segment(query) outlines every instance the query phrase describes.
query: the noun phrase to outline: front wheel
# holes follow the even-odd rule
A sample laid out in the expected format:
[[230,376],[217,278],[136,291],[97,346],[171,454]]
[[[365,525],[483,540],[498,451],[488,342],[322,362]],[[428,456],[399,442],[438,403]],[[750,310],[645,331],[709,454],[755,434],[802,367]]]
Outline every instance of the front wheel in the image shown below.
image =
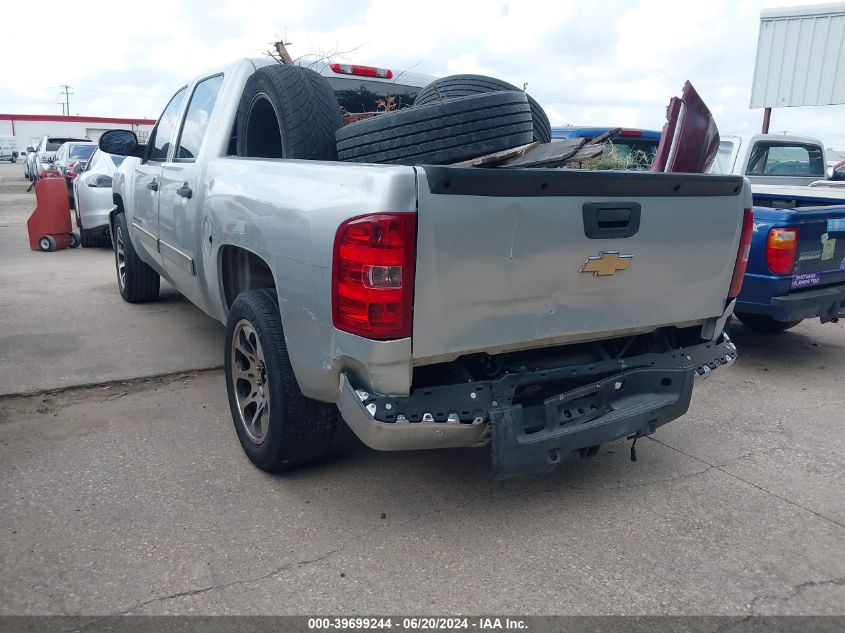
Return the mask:
[[117,277],[120,294],[126,302],[135,303],[150,301],[158,296],[160,288],[160,275],[141,259],[136,252],[129,238],[125,215],[122,211],[114,217],[115,238],[113,242]]
[[792,321],[778,321],[767,315],[756,314],[752,313],[735,313],[735,315],[741,323],[753,331],[765,334],[775,334],[783,332],[796,326],[803,321],[801,319]]
[[235,429],[243,449],[254,465],[265,471],[276,472],[317,460],[328,452],[332,445],[339,417],[336,406],[315,401],[303,395],[294,375],[286,347],[276,291],[270,288],[246,291],[236,298],[229,311],[226,331],[225,370],[229,403]]

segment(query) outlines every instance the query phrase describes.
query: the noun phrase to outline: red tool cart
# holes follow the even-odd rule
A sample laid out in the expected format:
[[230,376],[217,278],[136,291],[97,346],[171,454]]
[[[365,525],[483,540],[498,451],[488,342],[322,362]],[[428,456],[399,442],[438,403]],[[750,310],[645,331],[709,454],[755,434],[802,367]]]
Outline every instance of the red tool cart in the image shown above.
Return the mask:
[[66,181],[58,171],[52,169],[42,171],[41,176],[35,185],[36,201],[36,207],[27,222],[30,246],[32,250],[51,251],[67,248],[76,248],[80,243],[79,236],[72,232]]

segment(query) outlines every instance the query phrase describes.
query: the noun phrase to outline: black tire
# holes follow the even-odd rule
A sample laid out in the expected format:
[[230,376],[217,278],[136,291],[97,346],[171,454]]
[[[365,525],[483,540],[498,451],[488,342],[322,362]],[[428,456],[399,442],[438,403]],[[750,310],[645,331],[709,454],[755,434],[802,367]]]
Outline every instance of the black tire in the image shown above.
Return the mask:
[[752,313],[735,313],[735,315],[741,323],[753,331],[765,334],[777,334],[797,326],[803,320],[785,321],[778,321],[767,315],[756,314]]
[[[496,78],[478,75],[466,74],[449,76],[436,80],[423,88],[417,95],[413,106],[424,105],[446,99],[491,92],[502,91],[520,91],[517,87]],[[534,140],[543,143],[549,143],[551,139],[551,124],[545,112],[538,102],[525,93],[532,112],[534,131]]]
[[[244,451],[254,465],[265,471],[276,472],[314,461],[324,456],[332,447],[340,414],[335,405],[323,403],[305,397],[300,390],[288,357],[276,291],[271,289],[258,289],[240,293],[229,310],[226,332],[225,367],[229,403],[235,429]],[[258,415],[261,420],[259,432],[243,421],[239,399],[250,402],[246,407],[247,417]],[[251,340],[254,332],[260,346],[253,358],[235,349],[235,338],[245,348],[257,349]],[[250,397],[259,392],[266,407],[252,406]],[[235,379],[235,373],[240,370],[243,378]],[[256,361],[263,354],[263,364]]]
[[108,247],[112,247],[112,242],[109,236],[103,234],[102,230],[89,230],[81,229],[80,236],[81,245],[85,248]]
[[532,139],[532,119],[525,93],[510,91],[467,96],[384,114],[344,126],[337,133],[339,160],[361,162],[411,164],[449,164],[530,143]]
[[[147,264],[139,258],[131,242],[124,213],[120,212],[115,217],[114,222],[115,232],[114,249],[117,278],[120,294],[125,301],[132,303],[139,303],[153,300],[157,298],[160,288],[160,275]],[[120,262],[121,252],[123,257],[124,275],[121,275]]]
[[334,134],[341,125],[340,107],[329,82],[317,72],[303,67],[278,64],[257,69],[247,81],[239,105],[237,121],[237,155],[243,157],[303,159],[331,161],[338,160]]
[[39,247],[41,251],[46,252],[52,252],[56,250],[57,244],[55,238],[51,235],[42,236],[39,240]]
[[13,164],[15,164],[17,160],[17,158],[16,156],[12,156],[11,160],[9,161]]
[[73,232],[68,235],[70,235],[69,248],[74,249],[79,247],[81,242],[80,236]]

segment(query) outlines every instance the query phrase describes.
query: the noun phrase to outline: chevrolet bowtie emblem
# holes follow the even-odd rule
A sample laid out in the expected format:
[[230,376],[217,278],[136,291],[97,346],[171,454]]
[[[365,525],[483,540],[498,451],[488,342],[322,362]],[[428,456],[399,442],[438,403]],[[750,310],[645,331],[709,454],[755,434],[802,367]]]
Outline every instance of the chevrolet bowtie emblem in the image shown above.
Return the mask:
[[603,251],[597,256],[589,256],[580,267],[579,272],[584,273],[592,273],[596,276],[608,276],[613,275],[618,271],[626,269],[630,264],[634,255],[620,255],[618,251]]

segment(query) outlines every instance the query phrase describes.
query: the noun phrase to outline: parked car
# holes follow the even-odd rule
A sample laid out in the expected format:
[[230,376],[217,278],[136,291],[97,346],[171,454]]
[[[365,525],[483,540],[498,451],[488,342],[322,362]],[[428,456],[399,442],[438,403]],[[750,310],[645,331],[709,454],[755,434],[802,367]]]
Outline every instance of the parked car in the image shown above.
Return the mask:
[[97,148],[97,144],[92,141],[85,142],[72,142],[64,143],[57,151],[54,158],[54,164],[68,181],[68,185],[70,188],[70,181],[77,176],[73,168],[79,163],[86,163],[91,157]]
[[77,172],[72,180],[72,193],[74,204],[76,224],[80,232],[82,247],[111,246],[111,239],[109,229],[109,214],[114,206],[112,195],[112,178],[118,166],[124,161],[125,157],[112,155],[97,149],[84,165],[80,161],[73,169]]
[[90,142],[89,138],[77,138],[55,137],[45,135],[41,140],[31,155],[33,159],[29,162],[30,180],[38,180],[41,170],[53,164],[56,153],[63,144],[69,142]]
[[[630,169],[650,169],[661,137],[661,132],[654,130],[627,128],[621,128],[618,132],[610,137],[610,144],[604,149],[604,158],[611,158],[610,154],[615,152],[615,158],[627,161]],[[552,140],[575,138],[585,138],[588,142],[617,128],[607,127],[594,127],[567,126],[552,128]]]
[[25,152],[22,153],[23,157],[24,177],[29,180],[32,180],[32,175],[34,172],[35,146],[28,146]]
[[751,329],[766,333],[778,333],[793,327],[805,319],[819,318],[822,323],[834,322],[845,315],[845,191],[832,187],[810,187],[754,184],[752,188],[754,200],[754,229],[748,266],[741,292],[737,300],[735,314],[740,321]]
[[85,164],[97,148],[96,143],[89,141],[87,142],[72,142],[64,143],[57,151],[53,161],[55,167],[65,179],[68,190],[69,204],[72,210],[75,204],[73,196],[72,186],[72,182],[79,172],[74,169],[79,164]]
[[[475,168],[425,164],[379,164],[337,161],[336,133],[342,128],[335,92],[340,79],[354,86],[362,72],[381,94],[419,89],[406,74],[399,89],[372,68],[351,66],[347,75],[259,60],[242,60],[191,81],[173,95],[144,146],[127,130],[106,131],[98,141],[101,151],[139,158],[123,162],[113,176],[114,210],[110,213],[119,293],[129,303],[156,299],[161,276],[208,314],[226,324],[225,373],[234,427],[245,453],[257,467],[275,472],[325,455],[341,417],[366,444],[381,451],[491,445],[494,472],[498,477],[552,469],[573,452],[590,455],[602,442],[648,434],[687,411],[694,381],[733,363],[737,351],[722,331],[739,291],[751,235],[751,191],[742,177],[648,172]],[[443,120],[440,112],[487,100],[483,94],[420,106],[425,143],[453,145],[475,125]],[[532,116],[523,95],[495,93],[515,114]],[[358,136],[358,148],[378,147],[378,136]],[[699,125],[684,126],[685,134],[709,128],[709,112]],[[401,142],[406,131],[391,130]]]
[[808,185],[817,180],[826,178],[824,145],[819,139],[786,135],[759,134],[751,135],[722,136],[717,155],[710,172],[716,174],[743,174],[753,183],[776,185]]
[[9,160],[12,164],[16,162],[19,155],[17,142],[14,136],[0,136],[0,160]]
[[843,160],[830,167],[828,175],[828,179],[832,181],[842,182],[845,181],[845,160]]

